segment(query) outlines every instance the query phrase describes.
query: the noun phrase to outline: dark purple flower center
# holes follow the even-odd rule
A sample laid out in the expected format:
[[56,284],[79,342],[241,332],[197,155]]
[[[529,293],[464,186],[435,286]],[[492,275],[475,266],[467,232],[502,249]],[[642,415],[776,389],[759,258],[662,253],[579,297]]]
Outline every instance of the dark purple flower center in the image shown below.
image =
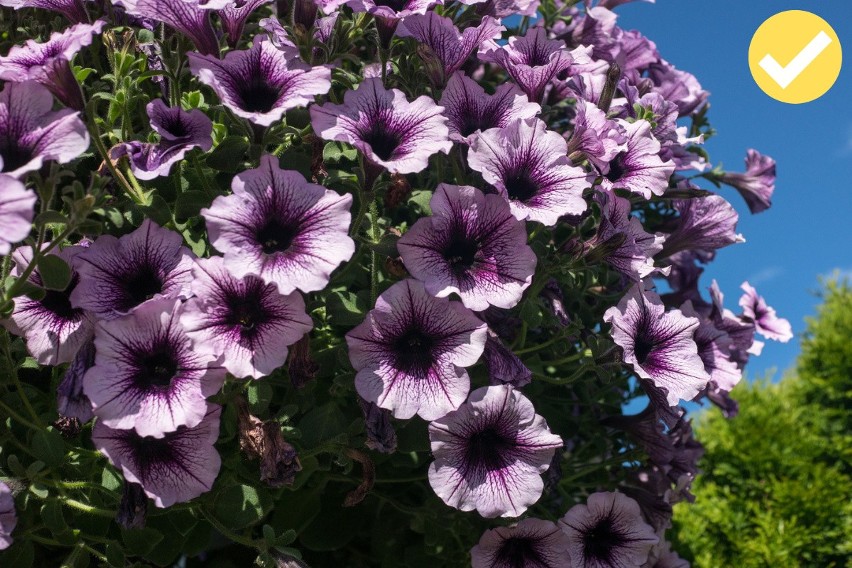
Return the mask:
[[250,80],[245,83],[241,83],[237,85],[237,93],[239,98],[242,102],[242,108],[248,112],[257,113],[265,113],[271,111],[275,106],[281,95],[280,89],[268,83],[263,76],[258,73],[252,75]]
[[375,0],[375,6],[381,6],[388,7],[397,12],[401,12],[406,6],[409,0]]
[[550,56],[552,52],[548,48],[546,44],[542,44],[536,41],[531,47],[533,48],[526,54],[526,64],[531,67],[546,66],[550,61]]
[[25,165],[33,159],[33,152],[31,148],[26,148],[19,145],[10,137],[0,137],[0,157],[2,157],[2,168],[0,172],[8,172],[13,171]]
[[294,223],[283,223],[277,219],[270,219],[256,233],[257,242],[261,245],[262,251],[266,254],[271,254],[285,252],[291,245],[298,232],[298,226]]
[[131,430],[125,435],[124,444],[131,455],[141,474],[141,480],[144,484],[150,472],[172,467],[180,468],[181,456],[176,455],[172,440],[186,430],[186,426],[180,426],[177,431],[167,434],[162,438],[156,438],[149,436],[139,436],[135,431]]
[[529,200],[537,194],[539,187],[537,182],[527,168],[522,168],[515,171],[508,172],[504,177],[503,182],[510,199],[525,202]]
[[498,121],[493,112],[485,112],[478,114],[471,109],[467,109],[467,111],[462,114],[458,128],[460,134],[465,137],[469,136],[478,130],[486,130],[498,126]]
[[169,346],[163,345],[146,354],[140,358],[138,369],[137,380],[142,386],[163,388],[171,385],[172,380],[177,372],[179,367],[177,359],[173,350]]
[[496,427],[488,427],[471,434],[468,440],[468,448],[465,462],[472,468],[476,469],[483,468],[488,471],[495,471],[504,468],[507,453],[511,453],[515,445],[513,440],[505,436]]
[[362,135],[362,139],[369,144],[373,151],[381,160],[386,161],[390,159],[402,141],[402,136],[386,127],[384,124],[376,124],[368,131]]
[[250,336],[255,334],[258,326],[266,322],[269,314],[259,297],[240,296],[227,299],[229,310],[227,316],[227,324],[234,327],[238,327],[243,336]]
[[126,279],[125,288],[125,296],[117,307],[120,311],[128,311],[133,308],[161,293],[163,289],[163,281],[154,267],[147,263],[142,265]]
[[177,115],[174,119],[163,125],[166,131],[170,134],[177,138],[187,137],[190,134],[184,121]]
[[609,171],[606,175],[606,178],[611,182],[616,182],[622,178],[627,171],[624,161],[625,153],[621,152],[609,163]]
[[653,340],[640,333],[636,338],[634,345],[634,353],[637,360],[641,366],[646,362],[649,356],[656,346],[656,342]]
[[535,545],[535,540],[528,538],[514,537],[505,540],[501,546],[497,555],[497,559],[500,566],[508,568],[526,568],[531,565],[538,566],[546,566],[545,560],[540,555]]
[[594,559],[602,563],[609,563],[612,559],[615,549],[624,544],[627,540],[622,532],[618,530],[612,518],[608,515],[600,520],[592,527],[585,532],[583,540],[584,544],[584,556],[589,559]]
[[79,277],[77,273],[73,273],[72,278],[67,288],[63,291],[47,290],[45,296],[41,301],[41,306],[46,310],[63,320],[77,320],[82,314],[83,310],[73,308],[69,298],[71,293],[77,285],[79,281]]
[[407,373],[419,376],[425,376],[434,363],[433,349],[435,342],[430,336],[416,329],[409,329],[397,338],[394,344],[394,349],[396,353],[396,366]]
[[474,264],[476,260],[476,255],[480,249],[479,243],[474,239],[462,234],[454,236],[443,251],[443,255],[450,267],[457,275],[468,271]]

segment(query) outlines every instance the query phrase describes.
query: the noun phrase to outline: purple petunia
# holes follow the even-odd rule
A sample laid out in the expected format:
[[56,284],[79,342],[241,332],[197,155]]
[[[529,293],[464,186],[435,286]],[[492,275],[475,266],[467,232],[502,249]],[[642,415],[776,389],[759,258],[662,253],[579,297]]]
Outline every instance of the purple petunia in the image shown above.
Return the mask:
[[592,178],[582,169],[572,165],[567,156],[567,144],[564,138],[556,132],[548,131],[543,121],[534,118],[514,121],[504,128],[493,128],[476,135],[471,142],[467,161],[471,168],[482,173],[483,178],[497,190],[509,202],[516,219],[536,221],[549,226],[555,225],[560,216],[581,214],[587,207],[582,191],[591,185]]
[[694,339],[697,345],[698,353],[711,380],[711,390],[722,390],[729,392],[738,384],[742,377],[742,373],[737,364],[732,358],[731,353],[732,341],[728,333],[716,326],[712,319],[703,316],[696,311],[691,301],[687,301],[681,308],[681,312],[686,316],[698,319],[699,325],[695,332]]
[[72,23],[89,23],[89,18],[83,4],[83,0],[0,0],[0,6],[10,7],[17,10],[24,8],[34,8],[50,10],[61,13]]
[[177,233],[161,227],[147,218],[139,228],[127,235],[117,238],[111,235],[102,235],[86,250],[75,256],[73,260],[75,269],[80,273],[80,281],[70,296],[72,306],[89,310],[100,319],[109,320],[132,312],[153,299],[187,297],[194,254],[183,243],[182,237]]
[[19,181],[9,176],[0,174],[0,255],[5,255],[9,253],[12,245],[25,239],[29,234],[32,228],[32,222],[34,215],[34,206],[38,197],[35,192],[27,188]]
[[658,254],[663,259],[677,252],[691,250],[706,255],[713,255],[715,250],[733,244],[745,242],[743,236],[735,232],[738,219],[737,211],[724,199],[717,194],[699,198],[673,200],[673,207],[680,214],[675,227],[666,237],[662,251]]
[[776,161],[770,157],[763,155],[753,149],[749,149],[745,160],[746,166],[746,173],[723,172],[719,177],[719,181],[735,188],[746,202],[752,214],[764,211],[771,206],[771,199],[775,188],[776,170]]
[[246,171],[236,176],[232,183],[233,195],[217,197],[210,207],[200,211],[206,222],[211,244],[224,254],[224,266],[238,278],[253,274],[268,283],[275,283],[282,294],[289,294],[297,289],[306,292],[321,290],[328,284],[331,272],[354,254],[354,242],[347,233],[351,220],[350,210],[352,197],[349,193],[342,196],[319,185],[308,183],[300,173],[290,170],[282,170],[274,156],[264,154],[258,168]]
[[536,255],[527,244],[527,235],[524,225],[513,217],[509,206],[503,198],[495,194],[486,195],[474,187],[439,184],[430,202],[432,216],[418,220],[398,242],[398,248],[403,261],[411,275],[424,282],[427,291],[439,297],[457,293],[465,306],[475,311],[482,311],[493,305],[502,308],[513,308],[520,300],[524,291],[531,283],[537,260]]
[[489,374],[490,385],[509,384],[517,388],[525,386],[531,382],[533,372],[525,366],[522,360],[503,344],[498,335],[489,329],[483,357],[484,362]]
[[94,413],[102,424],[115,429],[134,429],[139,435],[160,438],[181,426],[194,427],[204,418],[206,411],[206,398],[218,392],[224,382],[225,372],[218,364],[216,355],[194,351],[188,336],[180,324],[180,299],[163,299],[146,303],[130,315],[98,324],[95,340],[96,354],[94,366],[87,371],[83,380],[83,392],[92,401]]
[[576,115],[574,119],[573,130],[568,141],[568,153],[581,152],[597,169],[604,169],[618,154],[626,149],[627,138],[623,127],[616,121],[607,119],[606,114],[594,104],[578,98],[575,108]]
[[187,152],[196,147],[206,152],[212,147],[212,122],[201,110],[195,109],[186,111],[179,107],[169,107],[160,99],[155,99],[145,106],[152,129],[160,135],[161,139],[159,143],[130,142],[119,145],[111,153],[111,158],[116,159],[124,155],[128,157],[132,172],[139,179],[148,180],[168,175],[173,165],[183,159]]
[[218,11],[217,13],[223,29],[227,37],[228,44],[232,49],[236,47],[240,40],[247,20],[255,11],[263,5],[268,3],[272,0],[234,0]]
[[32,80],[21,83],[7,82],[0,93],[0,173],[17,178],[24,176],[28,172],[37,170],[47,161],[70,162],[88,149],[90,140],[88,132],[78,113],[68,109],[53,111],[53,95],[44,87]]
[[380,78],[370,78],[364,80],[356,89],[345,91],[343,105],[328,103],[321,106],[312,106],[310,110],[313,129],[323,139],[347,142],[353,145],[372,163],[383,167],[392,173],[415,173],[427,168],[429,157],[438,152],[448,153],[452,146],[448,136],[447,119],[441,114],[444,109],[426,95],[409,102],[402,91],[385,89]]
[[641,282],[633,286],[617,305],[608,309],[604,315],[604,321],[612,324],[612,338],[623,350],[623,360],[631,366],[639,377],[649,380],[657,387],[665,391],[668,404],[675,407],[680,399],[691,400],[705,387],[710,379],[699,356],[694,336],[700,322],[695,318],[687,317],[679,310],[666,311],[658,296],[652,292],[644,290]]
[[509,527],[499,527],[485,531],[477,544],[471,549],[472,568],[567,568],[568,538],[557,524],[550,521],[533,518],[526,518],[516,525]]
[[11,535],[17,524],[17,517],[13,495],[9,487],[4,483],[0,481],[0,550],[8,548],[13,542]]
[[61,32],[54,32],[46,42],[40,43],[33,40],[26,41],[24,45],[12,47],[6,57],[0,57],[0,79],[16,82],[31,80],[37,81],[47,88],[65,105],[79,111],[83,110],[83,100],[79,85],[71,69],[70,60],[84,47],[90,45],[94,34],[99,34],[107,22],[98,19],[94,24],[78,24]]
[[569,540],[568,553],[572,566],[581,566],[587,568],[605,568],[614,567],[627,568],[643,566],[647,560],[651,549],[659,540],[652,527],[645,522],[637,502],[624,494],[613,492],[600,492],[589,495],[586,504],[575,505],[560,519],[559,524]]
[[743,319],[747,322],[753,323],[757,332],[769,339],[786,343],[793,337],[792,329],[788,320],[778,317],[774,308],[768,306],[766,302],[748,282],[744,282],[741,286],[744,293],[738,302],[743,310]]
[[83,391],[83,379],[87,371],[95,364],[95,351],[94,338],[91,338],[78,349],[74,359],[68,367],[57,389],[57,406],[58,414],[62,417],[78,419],[80,423],[85,423],[92,419],[94,415],[91,402]]
[[327,93],[331,86],[331,72],[328,66],[311,66],[298,59],[293,51],[280,49],[264,36],[256,36],[250,49],[228,52],[222,61],[213,56],[194,53],[188,54],[190,68],[200,81],[213,89],[224,105],[235,114],[261,126],[268,126],[280,120],[286,111],[293,108],[307,106],[318,95]]
[[470,379],[465,368],[477,362],[483,352],[486,336],[486,325],[460,303],[443,298],[436,298],[427,292],[422,283],[412,279],[407,279],[395,284],[379,296],[374,307],[362,323],[346,335],[350,360],[357,373],[355,380],[356,391],[367,401],[392,411],[396,418],[408,419],[416,414],[426,420],[433,420],[457,408],[468,396]]
[[201,4],[198,0],[111,0],[114,4],[124,7],[129,14],[149,20],[159,21],[181,33],[191,40],[198,51],[203,54],[217,56],[219,52],[219,41],[210,19],[210,8]]
[[429,481],[436,493],[447,505],[465,511],[475,510],[485,518],[520,516],[541,497],[544,485],[540,475],[547,470],[556,451],[563,446],[562,438],[551,433],[544,418],[536,414],[531,401],[509,385],[482,387],[471,393],[469,399],[457,409],[429,424],[431,447],[435,460],[429,467]]
[[440,105],[445,108],[443,114],[448,118],[449,136],[451,140],[468,144],[475,133],[488,129],[505,127],[514,120],[532,118],[541,113],[541,108],[538,104],[530,102],[517,86],[507,83],[498,86],[493,95],[488,95],[480,84],[459,71],[451,76],[441,96]]
[[[69,297],[79,282],[79,274],[72,270],[70,282],[64,291],[46,289],[43,298],[35,300],[26,296],[16,297],[14,311],[4,325],[18,335],[24,337],[29,353],[42,365],[56,365],[71,362],[80,348],[89,340],[93,332],[93,323],[89,315],[84,310],[72,307]],[[22,274],[31,261],[33,254],[32,248],[27,246],[16,249],[12,256],[15,265],[10,274],[16,277]],[[74,257],[85,249],[81,247],[73,246],[57,251],[48,253],[58,257],[70,265]],[[28,277],[28,281],[39,287],[43,286],[41,275],[37,267]]]
[[663,161],[660,157],[661,146],[651,132],[651,124],[645,120],[638,120],[631,123],[619,121],[624,130],[626,138],[625,149],[619,152],[601,171],[602,177],[601,186],[607,190],[621,188],[649,199],[654,195],[663,195],[668,187],[670,178],[676,168],[673,161]]
[[221,257],[198,260],[193,270],[192,291],[194,295],[184,306],[181,321],[197,353],[219,357],[220,364],[237,378],[249,377],[258,378],[267,375],[285,363],[289,347],[313,328],[312,319],[305,313],[304,301],[298,293],[282,295],[274,284],[268,284],[256,276],[248,275],[239,280],[227,270]]
[[132,430],[117,430],[110,428],[101,421],[96,422],[92,432],[92,440],[98,450],[104,454],[115,467],[120,469],[127,482],[141,485],[146,495],[154,500],[157,507],[165,508],[177,503],[189,501],[211,489],[221,466],[221,459],[214,445],[218,438],[221,407],[207,403],[202,421],[193,427],[183,426],[161,438],[144,437]]

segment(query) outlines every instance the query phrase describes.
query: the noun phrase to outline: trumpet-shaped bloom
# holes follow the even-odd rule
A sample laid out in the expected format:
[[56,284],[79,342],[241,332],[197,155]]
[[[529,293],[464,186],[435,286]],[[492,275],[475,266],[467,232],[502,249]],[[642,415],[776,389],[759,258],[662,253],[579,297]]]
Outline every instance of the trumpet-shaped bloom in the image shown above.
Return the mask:
[[202,209],[201,214],[205,217],[211,244],[224,254],[224,266],[238,278],[253,275],[268,283],[275,283],[282,294],[290,294],[296,289],[306,292],[321,290],[328,284],[331,272],[340,264],[348,260],[354,252],[354,243],[347,233],[351,219],[350,210],[352,198],[350,194],[342,196],[321,186],[307,182],[300,173],[290,170],[282,170],[274,156],[266,155],[261,158],[260,167],[237,174],[232,183],[233,195],[216,197],[210,208]]
[[61,13],[72,23],[87,23],[89,19],[83,4],[83,0],[0,0],[0,6],[10,7],[16,10],[24,8],[34,8],[50,10]]
[[[598,192],[595,198],[601,206],[602,215],[597,234],[594,240],[594,245],[605,250],[605,261],[627,277],[634,281],[638,281],[652,274],[655,270],[653,256],[661,250],[664,239],[661,235],[654,235],[646,233],[640,220],[631,215],[631,205],[629,200],[607,192]],[[613,242],[619,242],[614,249]]]
[[321,106],[313,106],[310,110],[313,129],[321,137],[327,140],[336,140],[350,143],[362,153],[372,163],[383,167],[392,173],[415,173],[427,168],[429,157],[438,152],[448,153],[453,145],[448,136],[447,119],[442,115],[443,107],[436,105],[430,97],[422,96],[409,103],[404,93],[396,89],[386,90],[380,78],[370,78],[364,80],[355,90],[345,91],[343,105],[328,103]]
[[541,497],[544,486],[541,476],[549,467],[556,450],[563,446],[562,438],[551,433],[544,418],[536,414],[531,401],[509,385],[482,387],[471,393],[469,399],[457,409],[429,424],[429,434],[434,461],[429,468],[429,482],[436,493],[447,505],[465,511],[475,510],[485,518],[520,516]]
[[689,250],[711,256],[717,249],[746,241],[741,235],[735,232],[738,219],[737,211],[723,198],[717,195],[710,195],[705,197],[673,200],[673,206],[680,214],[675,228],[666,236],[660,256],[666,258],[677,252]]
[[753,149],[749,149],[745,161],[747,170],[743,173],[725,172],[719,177],[720,181],[735,188],[746,202],[752,214],[761,212],[771,207],[771,199],[775,188],[776,170],[776,163],[773,158],[761,154]]
[[192,342],[194,351],[220,358],[220,364],[237,378],[249,377],[258,378],[267,375],[285,363],[289,347],[313,328],[312,320],[305,312],[304,300],[297,292],[287,296],[280,294],[277,287],[251,275],[238,279],[227,270],[221,257],[198,260],[192,272],[193,278],[191,288],[194,295],[185,305],[181,318],[181,322]]
[[669,179],[676,169],[673,161],[664,161],[660,158],[661,144],[652,136],[650,123],[645,120],[638,120],[632,123],[620,121],[626,136],[626,149],[618,153],[601,171],[603,177],[601,183],[602,187],[607,190],[618,188],[625,189],[649,199],[654,195],[661,196],[669,186]]
[[219,52],[219,40],[210,20],[210,13],[211,9],[197,0],[111,0],[116,4],[124,7],[129,14],[150,20],[161,22],[184,35],[191,40],[198,51],[203,54],[218,56]]
[[140,485],[157,507],[165,508],[174,504],[192,500],[211,489],[221,466],[221,459],[214,445],[218,438],[221,409],[219,405],[207,404],[201,421],[193,427],[182,426],[160,438],[142,436],[132,430],[119,430],[110,428],[102,421],[96,422],[92,432],[93,443],[123,475],[128,482]]
[[526,120],[516,120],[505,127],[486,130],[473,138],[468,156],[468,163],[471,168],[482,173],[483,178],[494,187],[510,204],[512,212],[517,219],[537,221],[549,226],[555,225],[560,216],[581,214],[587,206],[582,194],[584,189],[591,185],[592,178],[581,168],[573,166],[567,156],[567,144],[564,138],[556,132],[548,131],[543,121],[534,118]]
[[471,549],[472,568],[565,568],[567,564],[567,551],[569,544],[567,537],[558,525],[550,521],[533,518],[526,518],[513,527],[499,527],[485,531],[476,546]]
[[229,47],[235,48],[242,36],[246,21],[259,7],[270,2],[272,0],[234,0],[221,9],[217,12],[223,28],[227,36]]
[[489,329],[484,352],[484,362],[488,371],[491,385],[508,384],[520,388],[530,383],[532,378],[532,371],[525,366],[522,360],[503,344],[498,335]]
[[37,197],[35,192],[26,188],[20,181],[6,175],[0,175],[0,255],[5,255],[9,253],[12,245],[25,239],[29,234],[32,228],[32,222],[34,215],[34,207]]
[[350,360],[357,373],[355,380],[356,391],[367,401],[392,411],[396,418],[408,419],[416,414],[426,420],[433,420],[457,408],[467,396],[471,382],[465,368],[474,364],[483,353],[487,326],[460,303],[432,296],[419,281],[407,279],[395,284],[379,296],[374,307],[362,323],[346,335]]
[[788,320],[778,317],[774,308],[768,306],[766,302],[748,282],[744,282],[741,287],[744,292],[738,303],[743,308],[743,319],[754,324],[756,331],[766,338],[786,343],[793,337],[792,329]]
[[418,220],[398,242],[398,249],[408,271],[416,278],[424,282],[427,292],[443,298],[453,293],[458,294],[465,306],[475,311],[481,311],[492,305],[503,308],[511,308],[519,302],[525,289],[530,285],[537,261],[535,254],[528,245],[525,227],[513,217],[509,205],[498,195],[486,195],[474,187],[440,184],[431,199],[432,216]]
[[568,142],[568,152],[582,152],[594,166],[600,169],[605,169],[608,165],[618,154],[626,149],[627,137],[623,127],[616,121],[607,119],[606,114],[593,103],[578,98],[576,105],[573,130]]

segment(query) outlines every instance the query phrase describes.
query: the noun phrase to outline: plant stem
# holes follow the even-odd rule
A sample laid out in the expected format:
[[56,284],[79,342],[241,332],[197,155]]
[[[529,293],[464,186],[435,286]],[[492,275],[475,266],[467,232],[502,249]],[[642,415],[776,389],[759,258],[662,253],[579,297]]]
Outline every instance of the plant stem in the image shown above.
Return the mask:
[[104,163],[107,167],[115,180],[122,188],[135,204],[145,205],[145,200],[143,196],[144,191],[139,186],[134,177],[132,178],[135,183],[132,185],[128,180],[116,167],[112,161],[106,148],[101,138],[101,134],[96,124],[94,117],[87,116],[87,127],[91,137]]
[[232,541],[250,548],[261,550],[264,548],[259,543],[263,541],[258,541],[236,534],[225,526],[206,510],[202,507],[200,510],[201,515],[218,531],[224,536]]
[[7,413],[16,421],[33,430],[40,431],[44,429],[38,426],[37,426],[28,420],[24,418],[14,410],[10,407],[1,401],[0,402],[0,408]]

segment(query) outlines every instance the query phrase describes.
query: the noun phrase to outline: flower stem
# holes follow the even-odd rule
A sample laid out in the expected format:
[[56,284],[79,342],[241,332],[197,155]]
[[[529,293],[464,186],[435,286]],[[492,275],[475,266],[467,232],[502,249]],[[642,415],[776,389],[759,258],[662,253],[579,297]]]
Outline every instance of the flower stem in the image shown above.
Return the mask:
[[224,536],[232,541],[247,547],[262,550],[266,547],[263,546],[263,541],[257,541],[237,534],[226,527],[204,508],[200,508],[201,515],[218,531]]
[[128,177],[133,175],[128,171],[129,176],[125,177],[116,167],[111,158],[101,138],[101,134],[94,118],[87,107],[87,127],[91,137],[103,161],[116,181],[135,204],[145,205],[144,192],[136,180],[134,175],[132,178],[133,184],[128,181]]

